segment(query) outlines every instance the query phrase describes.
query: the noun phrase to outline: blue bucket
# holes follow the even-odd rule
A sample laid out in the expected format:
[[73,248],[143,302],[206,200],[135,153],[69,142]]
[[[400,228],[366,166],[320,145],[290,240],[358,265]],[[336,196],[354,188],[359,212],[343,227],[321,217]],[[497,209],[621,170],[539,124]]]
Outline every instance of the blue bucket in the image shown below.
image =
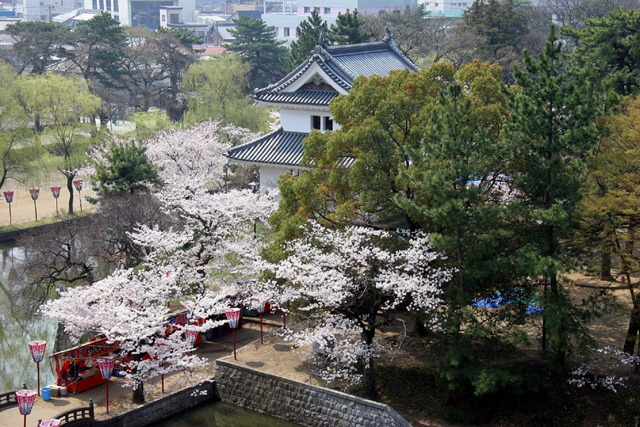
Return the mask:
[[51,397],[51,388],[47,387],[45,387],[41,389],[42,399],[45,401],[49,401]]

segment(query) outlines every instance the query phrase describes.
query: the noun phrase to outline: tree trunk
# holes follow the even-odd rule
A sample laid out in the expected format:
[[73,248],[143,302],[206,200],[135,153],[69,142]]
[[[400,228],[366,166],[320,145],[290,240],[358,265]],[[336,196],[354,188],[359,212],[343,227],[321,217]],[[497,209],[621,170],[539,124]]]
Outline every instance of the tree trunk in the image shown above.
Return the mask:
[[[141,381],[136,388],[133,388],[132,393],[132,403],[137,404],[141,404],[145,403],[144,390],[144,385]],[[132,357],[133,360],[138,363],[142,361],[142,354],[133,354]],[[132,370],[132,373],[135,374],[139,368],[135,365]]]
[[[369,356],[364,359],[363,387],[365,396],[371,399],[375,398],[376,394],[373,359]],[[372,346],[373,340],[375,333],[375,325],[377,309],[379,307],[375,307],[373,312],[368,315],[368,326],[363,330],[361,335],[362,339],[369,347]]]
[[601,255],[600,276],[599,275],[600,280],[609,281],[615,280],[611,274],[612,260],[612,251],[610,239],[606,238],[603,242],[601,251]]
[[627,276],[627,285],[630,295],[633,307],[632,309],[628,326],[628,330],[626,335],[623,350],[627,354],[633,355],[640,331],[640,307],[636,298],[632,283],[631,282],[629,273]]
[[143,383],[139,383],[138,387],[133,389],[132,398],[132,402],[135,404],[141,404],[145,403],[144,391],[144,387]]
[[66,175],[65,175],[67,179],[67,188],[69,192],[70,197],[69,195],[68,212],[69,214],[73,214],[74,210],[73,209],[74,205],[73,204],[74,194],[73,179],[75,176],[75,174],[68,174]]

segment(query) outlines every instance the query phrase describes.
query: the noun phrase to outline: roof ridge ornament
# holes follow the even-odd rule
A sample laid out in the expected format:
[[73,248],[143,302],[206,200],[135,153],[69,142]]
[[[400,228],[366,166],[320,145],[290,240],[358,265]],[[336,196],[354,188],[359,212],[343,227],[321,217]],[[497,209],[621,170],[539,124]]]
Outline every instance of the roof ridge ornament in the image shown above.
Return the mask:
[[321,30],[319,34],[317,42],[317,46],[321,46],[319,47],[325,48],[327,47],[325,41],[325,35],[324,28],[321,28]]
[[392,35],[389,27],[389,23],[388,22],[385,26],[385,33],[386,33],[384,38],[383,41],[391,41],[392,39]]

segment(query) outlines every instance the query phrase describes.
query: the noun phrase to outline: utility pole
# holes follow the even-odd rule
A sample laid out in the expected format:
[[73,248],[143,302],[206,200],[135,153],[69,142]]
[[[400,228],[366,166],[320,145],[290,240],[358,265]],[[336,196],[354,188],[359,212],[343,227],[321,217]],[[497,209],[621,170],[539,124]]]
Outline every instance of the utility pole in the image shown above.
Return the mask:
[[55,6],[51,5],[47,5],[46,7],[48,8],[49,16],[49,23],[52,23],[52,10],[55,10]]

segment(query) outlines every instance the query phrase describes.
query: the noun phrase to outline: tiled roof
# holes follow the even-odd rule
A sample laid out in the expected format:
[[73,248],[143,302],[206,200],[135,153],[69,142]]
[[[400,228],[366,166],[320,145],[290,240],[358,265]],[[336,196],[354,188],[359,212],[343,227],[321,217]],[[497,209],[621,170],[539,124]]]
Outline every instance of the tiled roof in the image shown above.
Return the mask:
[[401,53],[390,37],[381,42],[336,46],[325,46],[317,45],[309,58],[290,73],[278,82],[267,87],[255,91],[254,100],[265,102],[274,102],[268,100],[276,94],[286,94],[286,89],[294,83],[305,74],[312,64],[317,64],[329,77],[333,81],[346,91],[349,92],[355,78],[361,75],[368,76],[377,75],[386,76],[393,70],[407,68],[413,71],[419,71],[418,67]]
[[298,104],[311,105],[317,106],[324,105],[328,105],[331,100],[339,95],[339,93],[334,91],[308,90],[300,90],[295,92],[265,92],[259,97],[260,101],[271,103]]
[[[235,147],[228,151],[226,155],[230,160],[243,161],[253,163],[270,164],[286,166],[301,166],[304,150],[301,142],[309,135],[308,133],[288,132],[281,128],[257,140],[241,146]],[[350,167],[356,160],[351,157],[346,157],[338,163],[340,167]]]
[[276,131],[269,134],[257,140],[241,146],[235,147],[228,151],[226,155],[230,160],[245,161],[253,163],[274,164],[290,166],[300,166],[304,151],[302,145],[302,140],[308,136],[308,133],[290,132],[286,132],[281,128]]

